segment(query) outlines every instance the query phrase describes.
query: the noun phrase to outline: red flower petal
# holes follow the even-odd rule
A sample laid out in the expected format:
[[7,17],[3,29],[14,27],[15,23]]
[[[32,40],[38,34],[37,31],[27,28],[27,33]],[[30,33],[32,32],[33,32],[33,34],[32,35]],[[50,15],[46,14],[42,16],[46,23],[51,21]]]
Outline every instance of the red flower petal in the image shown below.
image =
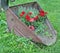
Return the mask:
[[20,15],[22,17],[25,13],[23,10]]
[[32,15],[32,12],[29,12],[30,15]]
[[38,12],[43,13],[44,13],[44,11],[42,9]]
[[25,14],[25,11],[22,11],[22,14]]
[[34,22],[35,21],[34,18],[30,18],[29,22]]
[[33,32],[35,29],[35,27],[33,26],[29,26],[29,27]]
[[24,14],[20,14],[21,18]]
[[47,13],[47,12],[42,11],[44,10],[40,10],[39,13],[40,16],[44,17]]
[[44,17],[45,15],[45,13],[40,13],[40,16]]
[[36,16],[35,15],[34,20],[37,20],[38,18],[38,16]]
[[30,16],[28,15],[26,15],[26,20],[29,21],[30,20]]

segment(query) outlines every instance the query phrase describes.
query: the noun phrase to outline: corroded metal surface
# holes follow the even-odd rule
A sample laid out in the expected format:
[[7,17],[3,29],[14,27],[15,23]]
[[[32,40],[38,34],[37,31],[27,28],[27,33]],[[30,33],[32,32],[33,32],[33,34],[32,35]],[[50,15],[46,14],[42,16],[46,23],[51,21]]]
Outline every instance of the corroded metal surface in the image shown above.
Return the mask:
[[31,31],[29,29],[25,24],[21,22],[15,14],[9,9],[7,11],[7,21],[9,28],[10,31],[12,31],[12,28],[14,30],[15,34],[29,38],[32,38],[34,40],[32,41],[41,42],[41,40]]

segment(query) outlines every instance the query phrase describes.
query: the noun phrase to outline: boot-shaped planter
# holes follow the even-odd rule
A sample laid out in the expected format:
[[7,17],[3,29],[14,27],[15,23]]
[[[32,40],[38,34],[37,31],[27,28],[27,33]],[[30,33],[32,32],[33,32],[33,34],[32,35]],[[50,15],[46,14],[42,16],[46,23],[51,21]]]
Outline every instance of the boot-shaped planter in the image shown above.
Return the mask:
[[46,15],[47,13],[42,10],[40,6],[39,6],[37,2],[32,2],[30,3],[22,4],[10,7],[6,10],[7,20],[8,26],[10,31],[12,31],[13,30],[15,34],[16,34],[20,36],[26,37],[27,38],[31,38],[33,42],[34,41],[38,43],[42,43],[49,46],[50,45],[54,44],[56,41],[56,33],[54,29],[51,24]]

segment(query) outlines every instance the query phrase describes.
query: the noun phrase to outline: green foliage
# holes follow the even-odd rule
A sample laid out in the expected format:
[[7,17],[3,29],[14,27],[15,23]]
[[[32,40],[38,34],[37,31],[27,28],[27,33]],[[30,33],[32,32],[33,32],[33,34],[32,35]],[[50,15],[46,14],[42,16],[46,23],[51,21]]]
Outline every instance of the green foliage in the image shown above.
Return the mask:
[[26,14],[28,14],[28,12],[32,12],[33,15],[30,16],[33,17],[37,15],[38,14],[38,10],[34,8],[30,7],[28,9],[25,7],[20,6],[18,12],[19,10],[18,15],[19,16],[21,21],[23,22],[28,26],[32,23],[28,22],[27,21],[25,18],[25,14],[24,17],[21,18],[19,15],[20,15],[22,11],[25,11]]
[[22,11],[23,11],[27,12],[25,13],[32,12],[33,15],[30,16],[32,17],[36,16],[39,12],[37,9],[30,7],[27,8],[25,7],[20,6],[18,12],[19,10],[18,15],[19,16]]
[[[57,31],[58,35],[57,35],[57,42],[55,44],[51,46],[45,46],[40,44],[39,45],[37,44],[35,45],[32,43],[28,41],[26,41],[27,39],[24,38],[23,37],[17,37],[17,36],[15,36],[15,34],[12,33],[8,33],[8,32],[7,33],[3,31],[6,31],[6,29],[7,27],[5,28],[5,26],[7,26],[4,22],[6,22],[6,15],[5,15],[6,13],[5,12],[0,12],[0,21],[1,23],[0,23],[0,53],[60,53],[60,47],[59,46],[60,46],[60,0],[37,0],[40,5],[44,10],[48,11],[48,17],[49,17],[49,19],[54,27]],[[16,2],[14,2],[13,4],[10,4],[10,5],[13,5],[14,4],[14,5],[16,5],[21,3],[27,3],[27,2],[35,1],[35,0],[19,0],[18,1],[16,0]],[[39,46],[39,48],[35,46],[38,45]],[[3,20],[3,22],[1,20]],[[1,28],[3,28],[1,29]],[[2,30],[2,29],[4,29]],[[20,40],[22,40],[20,41]],[[40,50],[39,49],[40,48]],[[27,43],[26,42],[27,42]]]
[[[35,28],[35,32],[34,30],[35,34],[43,36],[51,36],[53,35],[47,30],[49,30],[48,27],[45,23],[46,16],[42,17],[43,16],[39,16],[38,20],[37,20],[33,22],[31,22],[27,21],[25,17],[27,13],[28,14],[30,12],[32,12],[32,15],[29,16],[32,18],[38,15],[39,13],[40,12],[36,9],[31,7],[28,7],[28,8],[20,6],[18,11],[18,15],[21,21],[23,22],[28,26],[29,26],[33,25]],[[22,11],[23,12],[24,10],[25,14],[21,17],[20,15]],[[51,34],[52,35],[50,35],[50,34]]]

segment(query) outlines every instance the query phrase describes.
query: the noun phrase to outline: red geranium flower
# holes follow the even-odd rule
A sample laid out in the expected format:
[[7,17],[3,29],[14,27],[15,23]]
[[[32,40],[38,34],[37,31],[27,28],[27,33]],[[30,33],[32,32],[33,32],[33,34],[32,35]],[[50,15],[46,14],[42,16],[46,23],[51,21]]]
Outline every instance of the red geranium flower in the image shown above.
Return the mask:
[[22,17],[25,13],[25,11],[22,11],[20,15]]
[[30,17],[27,13],[26,18],[26,20],[30,22],[34,22],[34,18],[30,18]]
[[27,13],[26,18],[26,20],[29,21],[30,19],[30,17]]
[[39,15],[43,17],[48,13],[46,12],[45,12],[42,10],[39,11],[40,14]]
[[35,29],[35,27],[33,26],[29,26],[30,30],[34,31]]
[[34,18],[30,18],[29,22],[34,22],[35,21]]
[[25,14],[25,11],[22,11],[22,14]]
[[29,12],[30,15],[32,15],[32,12]]
[[38,19],[38,16],[36,16],[33,18],[32,18],[27,14],[26,16],[26,20],[30,22],[33,22]]
[[34,20],[37,20],[38,18],[38,16],[36,16],[35,15]]

